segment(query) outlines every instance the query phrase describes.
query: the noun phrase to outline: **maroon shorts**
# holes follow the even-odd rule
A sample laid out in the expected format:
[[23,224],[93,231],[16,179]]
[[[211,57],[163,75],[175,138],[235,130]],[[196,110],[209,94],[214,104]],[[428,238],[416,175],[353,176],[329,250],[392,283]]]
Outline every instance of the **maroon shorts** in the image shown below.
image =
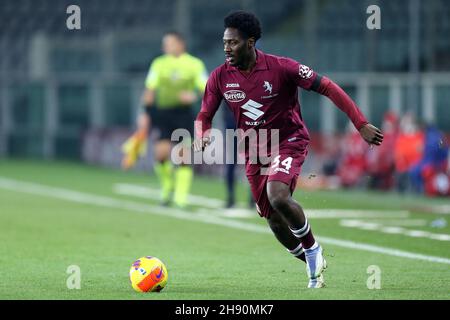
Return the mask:
[[270,181],[279,181],[287,184],[290,188],[292,194],[296,187],[298,177],[301,171],[301,167],[307,155],[307,149],[305,148],[299,152],[285,151],[286,152],[280,151],[279,155],[271,162],[270,166],[260,168],[259,174],[247,174],[247,178],[249,182],[254,200],[255,200],[258,213],[262,217],[268,218],[274,210],[269,201],[267,191],[267,183]]

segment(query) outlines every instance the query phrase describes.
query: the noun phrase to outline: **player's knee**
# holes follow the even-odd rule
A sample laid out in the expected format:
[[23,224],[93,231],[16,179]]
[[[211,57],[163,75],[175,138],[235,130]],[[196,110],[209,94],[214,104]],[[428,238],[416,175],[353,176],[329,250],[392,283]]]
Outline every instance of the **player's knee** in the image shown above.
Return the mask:
[[272,207],[279,212],[285,212],[285,210],[289,208],[291,196],[288,186],[280,182],[270,182],[267,187],[267,191],[268,199]]
[[282,193],[273,193],[268,195],[269,201],[272,207],[279,212],[284,212],[289,206],[289,198],[291,197]]

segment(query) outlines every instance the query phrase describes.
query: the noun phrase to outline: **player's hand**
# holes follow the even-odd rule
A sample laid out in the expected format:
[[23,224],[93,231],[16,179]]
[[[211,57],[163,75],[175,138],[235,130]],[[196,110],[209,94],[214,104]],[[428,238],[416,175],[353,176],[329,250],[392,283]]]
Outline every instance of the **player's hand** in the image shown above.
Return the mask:
[[202,138],[196,138],[193,143],[192,146],[195,152],[203,151],[205,147],[209,145],[211,143],[211,139],[208,137],[204,137]]
[[369,123],[365,125],[359,130],[360,134],[365,141],[371,145],[381,145],[381,144],[383,140],[383,135],[381,131],[381,130]]

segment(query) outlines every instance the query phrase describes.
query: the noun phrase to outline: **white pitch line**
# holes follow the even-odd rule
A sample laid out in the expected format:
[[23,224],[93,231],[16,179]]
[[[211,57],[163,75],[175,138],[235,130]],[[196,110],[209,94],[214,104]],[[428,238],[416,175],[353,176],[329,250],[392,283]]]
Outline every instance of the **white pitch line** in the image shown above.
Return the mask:
[[446,258],[426,255],[408,252],[400,250],[389,248],[382,247],[373,245],[360,243],[344,240],[334,239],[336,238],[319,237],[320,241],[323,243],[327,243],[331,245],[341,246],[347,248],[360,250],[378,253],[399,257],[411,259],[416,260],[421,260],[426,261],[446,264],[450,264],[450,259]]
[[252,210],[243,208],[228,208],[216,209],[200,208],[195,211],[199,213],[213,214],[219,216],[231,218],[254,218],[257,214],[256,210]]
[[[40,184],[19,181],[7,178],[0,177],[0,188],[11,191],[43,196],[73,202],[99,206],[117,209],[123,209],[131,211],[181,219],[185,220],[196,221],[259,233],[271,233],[267,226],[258,225],[229,219],[223,219],[219,217],[205,214],[199,214],[171,208],[167,208],[107,197],[94,195],[68,189],[47,186]],[[393,256],[445,264],[450,264],[450,259],[446,258],[426,255],[414,253],[362,243],[326,237],[317,237],[321,243],[352,249],[378,253]]]
[[430,211],[433,213],[437,214],[441,214],[450,215],[450,205],[435,205],[431,206],[425,207],[422,209],[426,211]]
[[[241,208],[235,208],[225,209],[225,202],[219,199],[212,198],[196,195],[188,195],[188,205],[202,206],[197,212],[204,213],[211,213],[220,216],[235,218],[250,218],[255,216],[256,210],[253,211],[249,209]],[[146,199],[151,199],[156,201],[160,201],[160,190],[148,187],[123,183],[117,183],[113,185],[113,192],[117,194]]]
[[409,212],[405,210],[398,210],[394,211],[392,210],[388,211],[382,210],[370,210],[348,209],[307,209],[306,212],[308,218],[321,218],[325,219],[338,218],[381,218],[385,219],[404,218],[409,218]]
[[386,226],[390,226],[417,227],[422,227],[428,225],[427,220],[423,219],[404,219],[400,220],[390,219],[371,219],[370,222],[373,222],[382,224]]
[[[319,219],[348,218],[382,218],[386,219],[405,218],[409,217],[409,212],[405,210],[397,210],[393,211],[349,209],[308,209],[306,212],[308,218]],[[158,201],[160,200],[160,193],[159,189],[125,183],[117,183],[113,185],[113,192],[118,194],[140,198],[150,199]],[[197,195],[190,195],[188,199],[188,204],[206,208],[210,208],[224,210],[225,202],[219,199]],[[245,212],[246,209],[242,209],[238,212],[229,211],[226,213],[222,214],[223,216],[236,217],[249,217],[248,212]]]
[[[113,185],[113,191],[118,194],[126,195],[149,199],[160,201],[160,190],[148,187],[124,183],[118,183]],[[221,200],[197,195],[188,195],[188,204],[193,205],[200,205],[204,207],[213,208],[224,208],[225,202]]]
[[377,231],[390,234],[398,234],[412,237],[421,238],[428,238],[433,240],[446,241],[450,241],[450,235],[446,234],[439,234],[421,230],[414,230],[406,229],[402,227],[398,226],[387,226],[381,223],[377,223],[358,220],[355,219],[349,220],[344,219],[340,221],[340,225],[344,227],[356,228],[364,230],[368,230]]

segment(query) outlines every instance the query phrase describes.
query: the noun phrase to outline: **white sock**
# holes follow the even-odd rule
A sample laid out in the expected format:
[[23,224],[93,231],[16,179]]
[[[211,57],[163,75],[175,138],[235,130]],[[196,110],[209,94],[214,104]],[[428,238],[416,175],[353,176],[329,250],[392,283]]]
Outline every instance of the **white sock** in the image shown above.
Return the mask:
[[305,255],[307,251],[308,252],[317,248],[319,245],[317,242],[317,240],[310,248],[306,249],[304,249],[305,251]]
[[301,238],[305,236],[310,230],[310,226],[307,220],[308,219],[305,219],[305,223],[303,227],[299,229],[291,229],[289,226],[289,228],[294,235],[298,238]]

